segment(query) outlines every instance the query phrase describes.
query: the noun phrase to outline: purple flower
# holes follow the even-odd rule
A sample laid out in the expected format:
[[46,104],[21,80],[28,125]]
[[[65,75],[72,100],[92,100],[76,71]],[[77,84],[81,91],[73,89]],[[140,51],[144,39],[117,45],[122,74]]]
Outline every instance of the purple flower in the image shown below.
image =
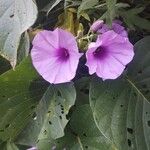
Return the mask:
[[104,24],[101,26],[102,27],[97,30],[98,33],[104,33],[110,30],[112,30],[118,34],[120,34],[122,36],[127,37],[128,36],[127,32],[123,26],[122,27],[122,22],[119,20],[114,20],[112,24],[112,25],[111,29],[108,25]]
[[47,31],[45,30],[37,34],[32,43],[33,43],[33,47],[31,51],[31,55],[33,64],[36,69],[43,78],[49,82],[54,84],[68,82],[72,80],[75,76],[77,68],[79,62],[79,58],[83,55],[79,53],[77,43],[74,36],[70,33],[64,30],[58,28],[53,31]]
[[92,24],[92,25],[90,29],[95,32],[97,32],[97,30],[101,28],[103,25],[104,21],[102,20],[98,20],[96,21]]
[[95,73],[104,80],[109,79],[115,79],[121,75],[124,70],[126,65],[133,59],[134,54],[133,45],[129,42],[128,38],[120,36],[120,35],[111,30],[111,31],[106,32],[100,36],[98,36],[98,38],[96,42],[94,44],[94,42],[89,45],[89,48],[86,54],[87,61],[86,64],[88,66],[90,75]]

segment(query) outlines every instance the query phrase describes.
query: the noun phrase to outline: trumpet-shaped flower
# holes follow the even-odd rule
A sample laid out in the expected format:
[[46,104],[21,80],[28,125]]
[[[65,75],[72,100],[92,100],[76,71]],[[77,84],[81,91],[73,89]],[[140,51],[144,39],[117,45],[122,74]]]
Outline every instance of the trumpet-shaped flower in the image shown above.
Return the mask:
[[100,36],[98,36],[97,41],[90,44],[89,47],[88,51],[86,52],[86,56],[87,60],[86,65],[88,66],[90,75],[95,73],[104,80],[109,79],[115,79],[121,75],[124,70],[126,65],[133,59],[134,54],[133,45],[129,42],[128,38],[121,36],[113,31],[112,30],[104,33]]
[[75,76],[77,68],[79,62],[79,58],[83,55],[79,53],[77,43],[75,37],[70,33],[64,30],[58,28],[53,31],[47,31],[45,30],[38,33],[35,37],[32,43],[33,45],[31,52],[32,61],[34,66],[40,75],[46,80],[51,83],[57,84],[58,83],[62,83],[71,81]]

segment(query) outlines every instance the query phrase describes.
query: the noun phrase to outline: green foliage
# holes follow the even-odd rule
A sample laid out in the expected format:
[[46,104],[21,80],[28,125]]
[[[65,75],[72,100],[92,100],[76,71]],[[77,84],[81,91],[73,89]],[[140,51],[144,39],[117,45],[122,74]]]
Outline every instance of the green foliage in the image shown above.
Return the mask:
[[99,129],[107,139],[112,141],[116,147],[118,149],[125,150],[129,148],[134,149],[148,149],[149,147],[149,131],[150,133],[148,122],[150,118],[148,114],[150,113],[150,104],[146,101],[145,100],[143,95],[126,82],[120,80],[112,82],[107,82],[105,83],[100,81],[94,80],[92,83],[90,93],[90,102],[93,113],[97,126]]
[[125,150],[129,148],[132,149],[149,149],[149,138],[150,130],[149,126],[150,115],[149,117],[150,111],[150,106],[149,102],[150,98],[150,82],[149,77],[150,71],[149,67],[150,57],[149,52],[149,48],[150,37],[146,37],[137,43],[135,46],[136,55],[134,60],[131,64],[128,71],[128,77],[123,80],[121,79],[114,81],[107,81],[103,82],[103,81],[97,79],[93,79],[90,89],[90,105],[92,109],[94,118],[96,124],[99,129],[107,139],[112,141],[116,146],[116,148],[120,150],[120,149]]
[[0,75],[10,69],[11,67],[8,61],[2,57],[0,55]]
[[31,64],[31,60],[28,58],[22,62],[16,69],[15,71],[11,70],[5,73],[0,76],[0,121],[1,119],[0,126],[0,139],[4,140],[4,141],[9,139],[13,140],[27,123],[28,121],[32,116],[33,111],[36,104],[40,98],[42,93],[43,93],[43,89],[45,89],[45,87],[38,87],[42,85],[43,84],[38,85],[40,84],[35,80],[39,77],[38,76],[33,68]]
[[144,100],[149,101],[150,101],[150,68],[150,44],[149,46],[150,40],[150,36],[148,36],[144,38],[136,43],[134,47],[135,51],[135,55],[133,60],[131,64],[129,65],[128,76],[128,80],[132,85],[135,89],[136,90],[141,93],[144,97]]
[[[89,105],[87,104],[80,106],[75,110],[69,123],[65,131],[65,135],[64,137],[52,142],[49,146],[49,148],[54,147],[58,150],[66,149],[69,150],[85,150],[83,149],[96,150],[101,149],[105,150],[109,150],[113,149],[113,145],[106,140],[103,136],[98,130],[94,122],[94,120],[92,116],[92,112]],[[48,150],[48,149],[43,149],[46,147],[44,147],[39,150]],[[80,120],[79,118],[80,115]],[[44,143],[44,140],[43,141]]]
[[73,85],[73,83],[66,83],[68,84],[55,85],[57,86],[50,85],[46,92],[44,94],[41,100],[36,109],[34,118],[31,120],[29,124],[23,132],[22,132],[17,141],[17,143],[25,145],[35,145],[43,140],[51,141],[53,139],[59,138],[63,136],[64,136],[64,129],[68,121],[66,117],[71,106],[74,105],[76,97],[75,89]]
[[115,8],[115,6],[117,2],[117,0],[106,0],[107,10],[107,15],[106,20],[108,24],[111,24],[114,19],[116,15]]
[[20,42],[18,49],[17,60],[18,65],[24,58],[28,56],[29,51],[30,47],[30,43],[29,36],[27,32],[24,32],[21,37]]
[[51,0],[50,3],[45,6],[42,10],[43,11],[47,12],[47,16],[49,14],[51,10],[59,4],[62,0]]
[[82,0],[82,1],[78,9],[78,14],[79,14],[84,11],[90,9],[92,9],[97,3],[98,5],[98,0],[91,0],[93,1],[89,0]]
[[76,1],[72,0],[65,0],[65,5],[64,3],[65,8],[72,7],[80,6],[82,2],[82,0],[74,0]]
[[[122,76],[116,80],[103,81],[93,76],[77,79],[73,82],[54,85],[46,82],[39,76],[33,67],[30,57],[25,58],[29,53],[31,40],[28,36],[27,30],[35,22],[37,15],[37,9],[35,1],[29,0],[1,0],[0,11],[0,53],[4,58],[0,57],[0,150],[25,150],[30,147],[37,146],[39,150],[48,150],[52,149],[61,150],[142,150],[150,150],[150,57],[150,36],[145,37],[134,45],[135,53],[133,61],[128,65],[126,70]],[[32,28],[35,33],[42,30],[35,30],[42,26],[42,29],[53,28],[59,20],[64,22],[59,26],[69,30],[76,35],[80,30],[83,34],[88,32],[90,20],[103,19],[110,25],[114,19],[120,18],[124,23],[126,28],[129,30],[141,31],[142,35],[149,34],[150,26],[149,18],[147,8],[149,4],[146,0],[138,3],[141,5],[135,5],[139,2],[129,0],[125,4],[125,1],[109,0],[54,0],[50,1],[36,0],[40,15],[36,23]],[[61,14],[62,17],[57,19],[56,11],[58,11],[59,4],[66,8]],[[48,17],[51,16],[56,20],[51,27],[49,21],[54,22]],[[9,70],[11,67],[9,61],[15,70]],[[15,69],[16,64],[18,65]]]
[[[35,21],[37,16],[37,9],[35,3],[31,0],[24,0],[20,1],[12,0],[1,0],[0,11],[0,55],[1,55],[8,60],[9,60],[13,68],[16,66],[17,60],[17,51],[19,47],[20,40],[22,33],[28,29]],[[25,52],[30,50],[28,50],[24,49]]]
[[19,150],[15,144],[10,142],[7,142],[6,146],[6,150]]
[[[47,139],[52,138],[58,138],[64,136],[64,130],[63,130],[66,125],[68,121],[66,117],[71,106],[75,104],[76,95],[74,87],[72,83],[57,85],[56,86],[50,85],[47,90],[47,83],[45,86],[45,81],[37,79],[39,78],[32,66],[30,58],[27,58],[17,67],[15,71],[11,70],[0,76],[0,100],[1,98],[0,107],[0,120],[1,118],[0,127],[0,139],[4,140],[4,141],[9,139],[13,140],[27,124],[30,120],[30,124],[27,127],[25,131],[19,136],[20,143],[26,145],[26,140],[32,144],[37,142],[39,140],[47,138]],[[40,102],[37,106],[37,104],[41,98]],[[22,140],[20,139],[22,135]]]
[[138,8],[134,8],[127,11],[126,10],[120,11],[120,13],[122,17],[123,18],[125,23],[132,29],[135,29],[136,26],[142,29],[149,30],[150,30],[150,21],[148,21],[148,20],[144,18],[139,16],[138,14],[142,12],[144,9],[144,7],[140,7]]

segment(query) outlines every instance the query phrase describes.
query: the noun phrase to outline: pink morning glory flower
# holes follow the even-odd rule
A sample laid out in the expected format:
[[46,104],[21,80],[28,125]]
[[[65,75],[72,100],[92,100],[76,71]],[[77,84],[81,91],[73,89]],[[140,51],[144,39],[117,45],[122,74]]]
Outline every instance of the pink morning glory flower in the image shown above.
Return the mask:
[[90,28],[93,32],[97,32],[97,30],[101,28],[103,25],[104,21],[102,20],[98,20],[94,22]]
[[122,27],[122,22],[119,20],[114,20],[112,24],[112,27],[110,27],[106,24],[104,24],[101,26],[102,27],[97,30],[98,33],[104,33],[110,30],[112,30],[118,34],[120,34],[122,36],[127,37],[128,36],[127,32],[123,26]]
[[125,67],[133,58],[134,54],[133,45],[129,42],[128,38],[120,36],[120,35],[111,30],[112,31],[108,31],[99,36],[98,35],[97,41],[90,44],[89,47],[88,51],[86,53],[87,63],[86,61],[86,66],[88,66],[90,75],[95,73],[104,80],[109,79],[115,79],[120,76],[123,72],[125,68]]
[[32,62],[34,66],[40,75],[47,81],[54,84],[68,82],[72,80],[75,76],[77,68],[79,62],[79,58],[83,55],[79,53],[77,43],[75,37],[70,33],[64,30],[58,28],[53,31],[47,31],[45,30],[38,33],[35,37],[32,43],[33,47],[31,51]]

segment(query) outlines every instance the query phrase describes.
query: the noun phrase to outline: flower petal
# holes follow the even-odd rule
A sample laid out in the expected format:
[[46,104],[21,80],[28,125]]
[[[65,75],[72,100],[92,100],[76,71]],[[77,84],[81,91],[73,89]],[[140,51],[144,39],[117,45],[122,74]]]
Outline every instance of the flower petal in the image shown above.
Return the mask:
[[58,28],[54,31],[57,32],[59,39],[59,46],[61,47],[69,50],[70,48],[73,52],[74,51],[78,52],[78,48],[77,43],[75,38],[71,33],[66,31],[59,28]]
[[58,71],[55,71],[55,77],[54,81],[51,82],[56,84],[59,83],[63,83],[64,81],[66,82],[70,82],[75,76],[77,68],[79,61],[79,57],[80,59],[81,55],[75,55],[77,56],[73,55],[75,56],[71,56],[69,60],[68,59],[66,63],[65,61],[59,64],[59,68]]
[[124,44],[113,43],[113,44],[107,47],[107,49],[111,55],[119,61],[124,65],[128,64],[132,59],[133,59],[134,55],[133,45],[129,42],[125,42]]
[[89,74],[94,74],[96,72],[97,64],[97,58],[96,60],[93,54],[93,53],[95,50],[95,48],[90,48],[92,49],[88,49],[88,51],[86,53],[87,63],[86,61],[86,66],[89,67]]
[[44,30],[40,32],[35,36],[35,37],[32,43],[34,46],[37,46],[43,49],[43,48],[49,50],[53,50],[57,48],[58,48],[58,43],[59,45],[58,40],[58,36],[54,33],[57,31],[48,31]]
[[121,75],[125,68],[125,66],[118,61],[110,55],[106,57],[108,58],[102,61],[98,61],[98,65],[97,67],[96,74],[104,80],[109,79],[115,79]]
[[100,29],[99,27],[99,30],[96,32],[100,33],[104,33],[110,30],[111,30],[108,25],[104,24],[103,25]]
[[127,32],[124,27],[117,23],[113,22],[112,25],[112,27],[113,31],[117,33],[122,36],[127,37],[128,36]]
[[118,44],[116,43],[123,44],[127,41],[128,41],[128,38],[123,37],[116,33],[112,30],[111,30],[107,32],[106,32],[100,36],[98,36],[98,41],[101,41],[103,46],[105,46],[108,47],[106,46],[113,44],[114,43]]

